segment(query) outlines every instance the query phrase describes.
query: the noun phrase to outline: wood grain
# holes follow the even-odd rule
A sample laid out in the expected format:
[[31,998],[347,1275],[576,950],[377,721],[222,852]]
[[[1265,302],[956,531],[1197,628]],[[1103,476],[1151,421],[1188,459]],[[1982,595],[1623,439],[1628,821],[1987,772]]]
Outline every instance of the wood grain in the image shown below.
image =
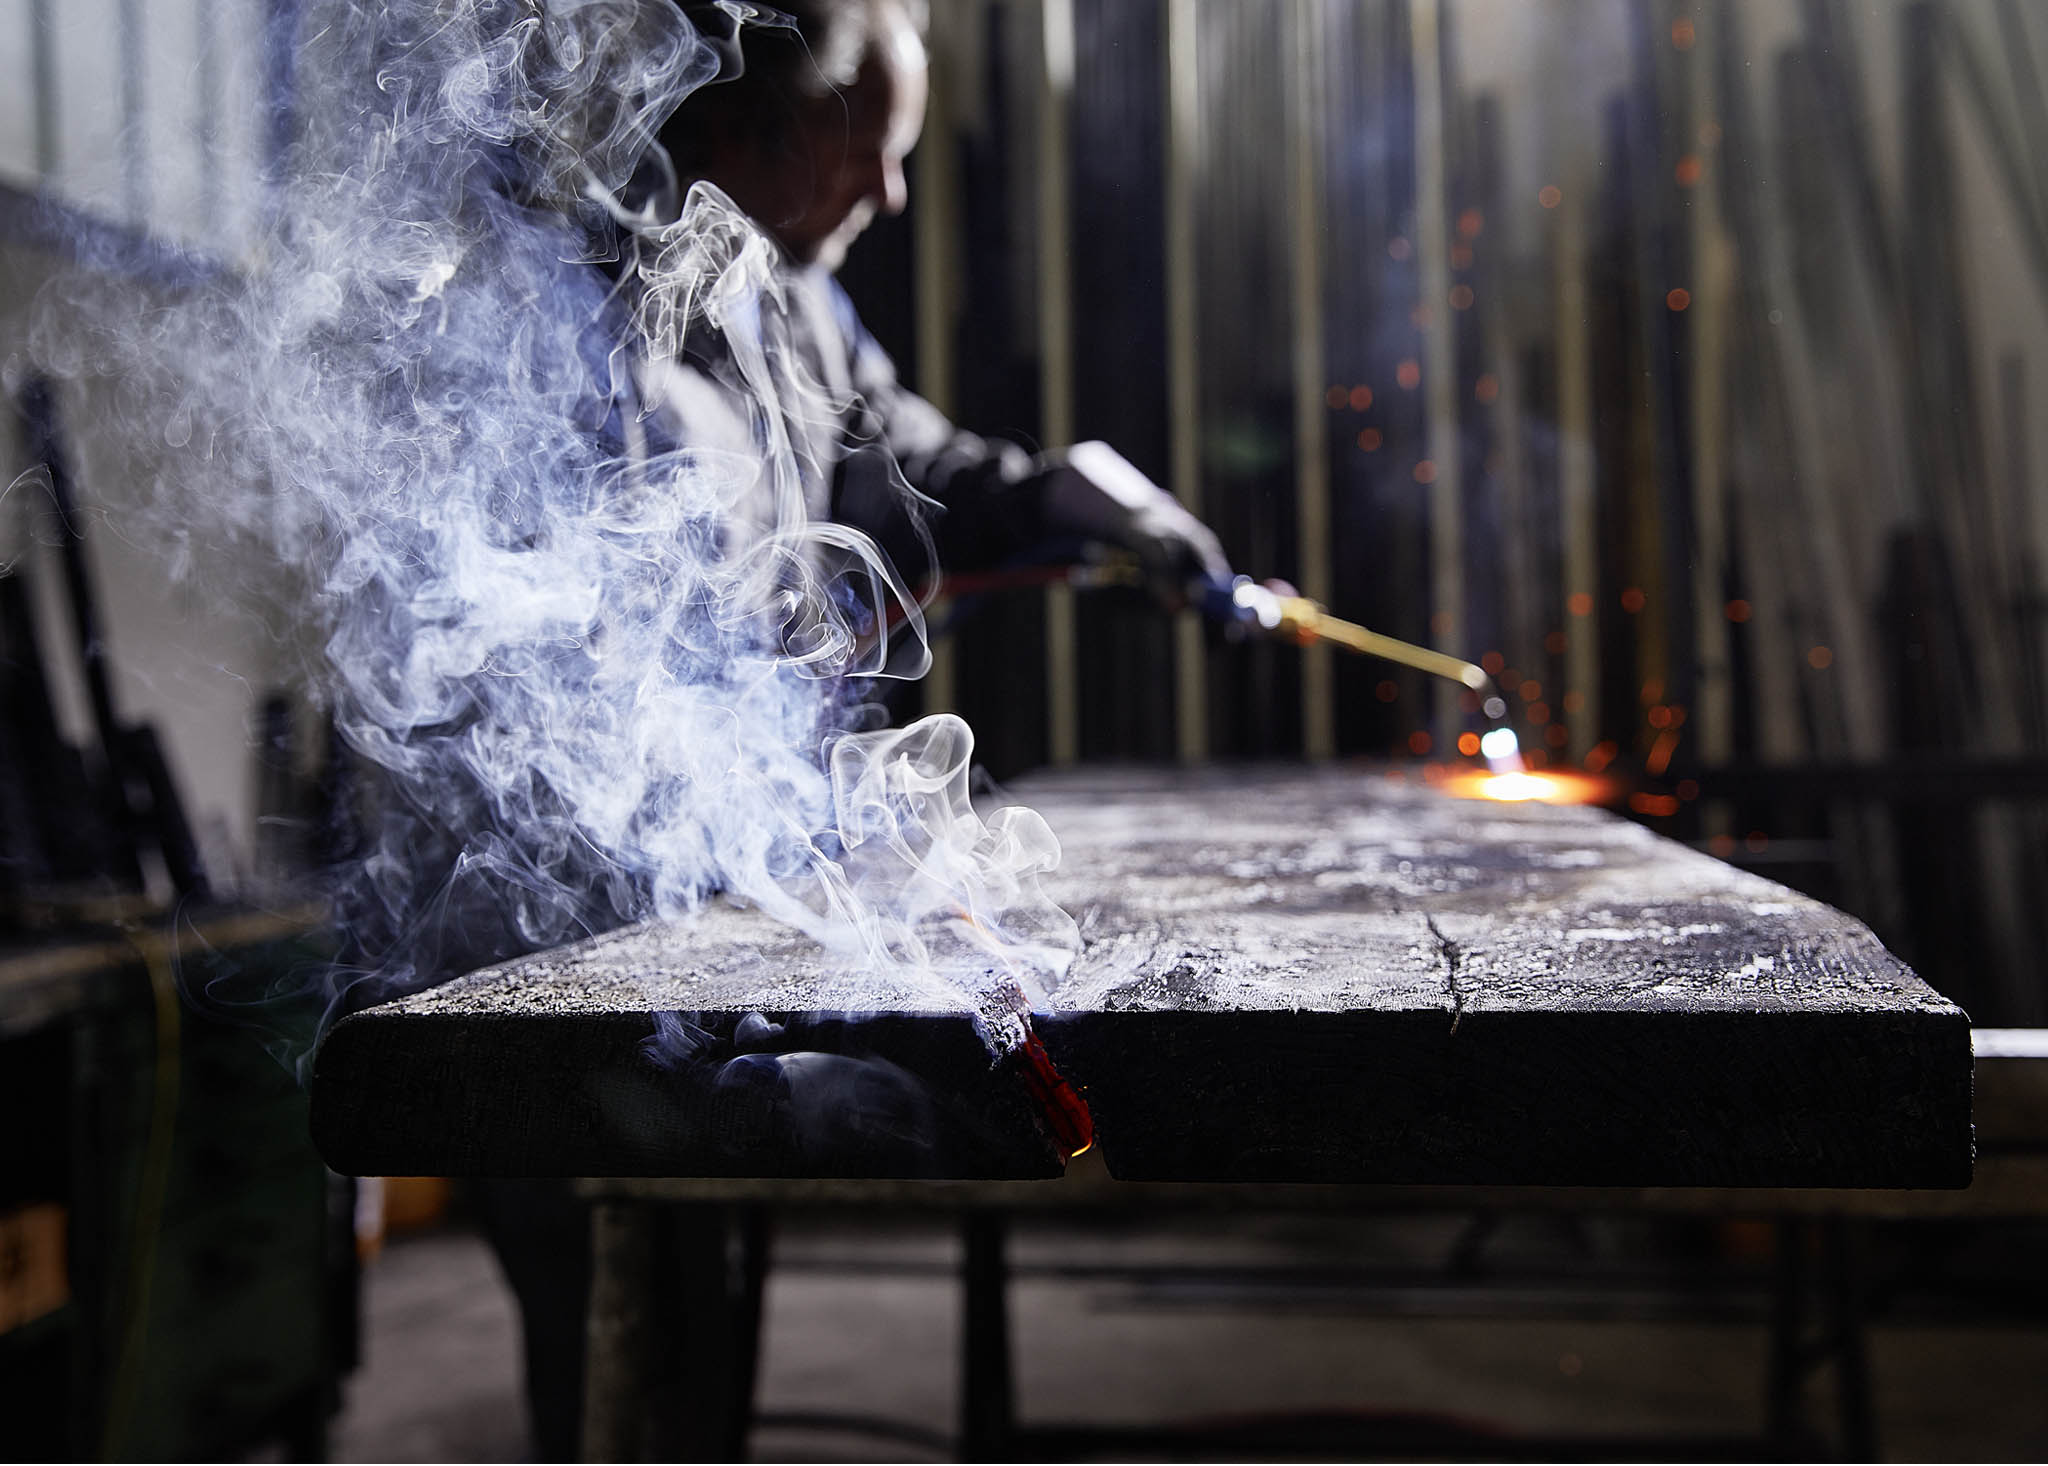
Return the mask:
[[[1047,889],[1081,921],[1084,949],[1034,1025],[1063,1071],[1084,1088],[1111,1172],[1141,1180],[1637,1186],[1961,1186],[1971,1173],[1968,1021],[1844,915],[1599,811],[1466,802],[1357,770],[1083,773],[1041,779],[1020,792],[1060,834],[1066,856]],[[753,912],[714,906],[689,923],[645,925],[482,973],[338,1024],[315,1065],[315,1129],[337,1169],[390,1173],[1000,1177],[1056,1175],[1060,1163],[1012,1070],[992,1063],[971,1016],[929,983],[835,971],[804,940]]]

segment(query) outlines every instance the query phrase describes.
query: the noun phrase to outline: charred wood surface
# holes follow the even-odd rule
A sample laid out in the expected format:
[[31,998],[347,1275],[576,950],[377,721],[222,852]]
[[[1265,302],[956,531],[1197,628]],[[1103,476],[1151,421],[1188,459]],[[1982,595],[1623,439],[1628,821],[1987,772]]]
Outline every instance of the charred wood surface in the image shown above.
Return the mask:
[[[1021,792],[1061,835],[1066,855],[1048,888],[1081,922],[1083,950],[1034,1026],[1063,1073],[1083,1089],[1111,1173],[1132,1180],[1647,1186],[1963,1186],[1971,1173],[1968,1021],[1846,915],[1598,811],[1468,802],[1354,769],[1323,772],[1085,773],[1038,781]],[[917,979],[834,972],[806,940],[755,912],[713,907],[691,923],[649,924],[503,966],[343,1020],[322,1047],[314,1077],[315,1131],[337,1169],[374,1173],[1008,1177],[1057,1175],[1060,1155],[1013,1067],[992,1062],[971,1018]]]

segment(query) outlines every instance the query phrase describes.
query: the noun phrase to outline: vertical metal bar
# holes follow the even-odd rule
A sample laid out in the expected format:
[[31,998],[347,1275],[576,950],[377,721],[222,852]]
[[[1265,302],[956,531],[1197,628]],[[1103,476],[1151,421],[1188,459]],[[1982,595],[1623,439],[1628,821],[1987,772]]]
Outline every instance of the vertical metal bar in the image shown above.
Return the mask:
[[2033,753],[2048,751],[2048,680],[2044,678],[2038,518],[2035,511],[2030,445],[2031,420],[2025,355],[2016,349],[2002,352],[1999,363],[2000,413],[2004,436],[2002,470],[2007,489],[2014,568],[2015,597],[2012,604],[2015,640],[2022,650],[2023,661],[2018,679],[2022,692],[2024,748]]
[[[1294,447],[1296,470],[1297,571],[1303,595],[1326,604],[1331,598],[1331,503],[1323,334],[1322,188],[1320,142],[1324,116],[1322,0],[1294,0],[1286,14],[1292,33],[1288,148],[1290,171],[1289,216],[1293,293]],[[1301,682],[1303,753],[1310,759],[1328,759],[1335,754],[1333,667],[1330,647],[1318,644],[1302,651]]]
[[[1075,62],[1073,0],[1041,0],[1042,36],[1038,176],[1038,315],[1040,328],[1042,432],[1047,446],[1066,445],[1073,440],[1074,400],[1068,114],[1073,91]],[[1074,594],[1070,586],[1054,585],[1045,592],[1045,628],[1049,759],[1055,765],[1072,764],[1079,753],[1078,667]]]
[[[1431,643],[1462,655],[1465,650],[1465,607],[1456,344],[1451,310],[1446,175],[1446,120],[1440,24],[1442,0],[1413,0],[1411,11],[1411,50],[1415,95],[1416,230],[1424,342],[1428,459],[1433,471],[1419,479],[1430,492],[1431,583]],[[1458,688],[1439,678],[1435,687],[1433,727],[1439,749],[1451,746],[1459,719]]]
[[1584,215],[1575,180],[1569,180],[1556,209],[1555,266],[1559,494],[1563,520],[1567,708],[1573,708],[1569,748],[1574,758],[1583,759],[1595,742],[1600,726],[1598,703],[1601,670],[1597,610],[1598,579],[1595,472],[1587,290],[1584,260]]
[[127,221],[139,230],[147,229],[150,208],[145,131],[143,119],[144,96],[142,26],[140,0],[120,0],[118,11],[118,53],[120,68],[122,123],[119,144]]
[[45,186],[54,181],[61,157],[56,91],[52,0],[30,0],[30,33],[36,164],[39,180]]
[[[1778,383],[1779,325],[1769,318],[1775,305],[1762,245],[1766,179],[1760,130],[1753,118],[1751,60],[1736,7],[1723,7],[1708,34],[1723,141],[1712,163],[1717,205],[1728,220],[1738,267],[1731,324],[1733,353],[1745,369],[1727,378],[1733,417],[1748,428],[1729,442],[1736,553],[1742,593],[1754,607],[1744,632],[1758,756],[1765,762],[1788,762],[1802,755],[1807,746],[1795,669],[1798,658],[1790,611],[1805,570],[1804,545],[1781,529],[1784,475],[1794,459],[1793,424]],[[1866,244],[1866,257],[1874,272],[1888,272],[1889,246],[1881,239]],[[1860,215],[1865,229],[1880,215]]]
[[194,0],[194,19],[196,35],[197,135],[199,151],[199,216],[209,227],[220,229],[222,197],[220,114],[222,83],[216,10],[217,0]]
[[1501,99],[1496,92],[1476,99],[1473,120],[1480,161],[1476,174],[1476,198],[1484,231],[1471,245],[1485,366],[1493,381],[1492,401],[1485,415],[1490,431],[1490,448],[1498,457],[1497,470],[1491,476],[1499,488],[1498,533],[1502,585],[1499,648],[1513,666],[1534,669],[1544,665],[1544,639],[1551,616],[1538,597],[1538,549],[1545,537],[1532,515],[1530,475],[1525,453],[1525,385],[1522,379],[1517,298],[1504,228],[1509,214],[1503,192],[1503,131]]
[[[1722,212],[1718,157],[1694,140],[1701,164],[1687,197],[1693,225],[1692,325],[1694,353],[1690,389],[1694,549],[1698,558],[1692,577],[1698,677],[1694,713],[1699,760],[1710,768],[1726,763],[1733,756],[1733,689],[1730,640],[1724,606],[1727,555],[1725,425],[1727,416],[1726,369],[1729,324],[1734,303],[1735,256]],[[1719,118],[1716,69],[1707,55],[1697,54],[1689,63],[1693,116],[1702,119]]]
[[[1165,245],[1171,489],[1186,508],[1199,516],[1202,512],[1199,418],[1200,405],[1197,270],[1194,188],[1199,152],[1199,41],[1195,0],[1166,0],[1165,50],[1167,117],[1165,157]],[[1205,645],[1197,612],[1183,611],[1176,620],[1176,719],[1178,750],[1183,763],[1203,762],[1209,754]]]
[[1635,573],[1650,597],[1652,613],[1638,618],[1637,639],[1640,676],[1663,685],[1663,699],[1691,711],[1696,700],[1693,511],[1688,413],[1689,315],[1668,304],[1673,286],[1690,285],[1689,234],[1674,222],[1676,186],[1664,148],[1667,135],[1690,135],[1690,90],[1671,83],[1670,49],[1671,7],[1667,0],[1636,0],[1630,16],[1631,82],[1624,92],[1620,146],[1625,150],[1629,197],[1623,205],[1630,222],[1637,287],[1644,299],[1635,321],[1644,378],[1644,425],[1649,433],[1642,459],[1650,474],[1637,499],[1642,551]]
[[[916,178],[915,237],[915,297],[918,385],[922,395],[950,418],[956,411],[955,321],[959,298],[957,246],[960,208],[957,143],[948,65],[932,66],[926,128],[914,158]],[[923,681],[923,706],[926,714],[950,710],[957,706],[957,680],[953,641],[949,638],[931,643],[931,663]],[[942,6],[933,15],[929,47],[936,56],[950,49],[953,8]],[[942,598],[928,607],[927,626],[943,625],[948,607]]]
[[2048,158],[2048,107],[2027,26],[2017,0],[1996,0],[1996,11],[2007,68],[2017,105],[2026,153],[2037,165],[2030,197],[2032,213],[2038,229],[2048,224],[2048,200],[2043,197],[2039,169]]

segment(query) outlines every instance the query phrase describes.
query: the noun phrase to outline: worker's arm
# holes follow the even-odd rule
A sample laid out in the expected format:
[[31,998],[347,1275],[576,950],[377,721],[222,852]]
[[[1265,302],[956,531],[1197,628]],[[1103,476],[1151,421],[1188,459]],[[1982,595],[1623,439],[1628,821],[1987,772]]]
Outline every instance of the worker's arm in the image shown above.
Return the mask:
[[[1107,443],[1089,442],[1039,456],[959,429],[930,403],[903,386],[889,357],[860,324],[843,292],[833,285],[834,308],[849,342],[852,383],[862,402],[835,491],[834,517],[874,532],[913,584],[929,575],[928,555],[911,520],[921,518],[942,566],[949,570],[986,568],[1043,546],[1093,541],[1135,554],[1161,593],[1177,594],[1193,579],[1231,573],[1216,535]],[[904,494],[905,482],[920,498]]]

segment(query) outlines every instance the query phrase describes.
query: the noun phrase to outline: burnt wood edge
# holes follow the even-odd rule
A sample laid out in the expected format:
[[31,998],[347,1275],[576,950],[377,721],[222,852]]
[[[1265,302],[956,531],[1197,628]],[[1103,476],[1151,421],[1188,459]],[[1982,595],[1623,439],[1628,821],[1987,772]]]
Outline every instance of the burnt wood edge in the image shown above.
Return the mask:
[[1949,1008],[1882,1012],[1466,1011],[1454,1031],[1445,1010],[1326,1013],[1089,1012],[1042,1015],[1036,1025],[1053,1058],[1088,1100],[1109,1171],[1119,1180],[1650,1187],[1897,1188],[1963,1189],[1973,1177],[1972,1065],[1967,1017]]
[[[1120,1180],[1713,1187],[1963,1188],[1972,1176],[1970,1036],[1966,1017],[1948,1007],[1931,1011],[1747,1013],[1597,1010],[1465,1013],[1454,1033],[1441,1008],[1388,1012],[1051,1012],[1034,1020],[1054,1060],[1088,1099],[1110,1172]],[[777,1014],[776,1048],[845,1060],[786,1082],[771,1052],[743,1053],[742,1013],[689,1015],[701,1051],[666,1067],[647,1051],[656,1015],[629,1011],[577,1015],[424,1013],[372,1009],[338,1023],[317,1054],[311,1083],[314,1141],[335,1170],[363,1174],[1050,1179],[1062,1173],[1057,1153],[1016,1076],[994,1068],[967,1014]]]
[[[337,1022],[316,1052],[311,1079],[311,1126],[315,1145],[332,1169],[347,1175],[833,1177],[908,1179],[1050,1179],[1062,1174],[1063,1162],[1017,1074],[995,1066],[970,1014],[712,1013],[667,1015],[672,1043],[660,1047],[654,1011],[553,1014],[412,1013],[390,1008],[366,1010]],[[780,1033],[740,1032],[749,1017],[778,1025]]]

